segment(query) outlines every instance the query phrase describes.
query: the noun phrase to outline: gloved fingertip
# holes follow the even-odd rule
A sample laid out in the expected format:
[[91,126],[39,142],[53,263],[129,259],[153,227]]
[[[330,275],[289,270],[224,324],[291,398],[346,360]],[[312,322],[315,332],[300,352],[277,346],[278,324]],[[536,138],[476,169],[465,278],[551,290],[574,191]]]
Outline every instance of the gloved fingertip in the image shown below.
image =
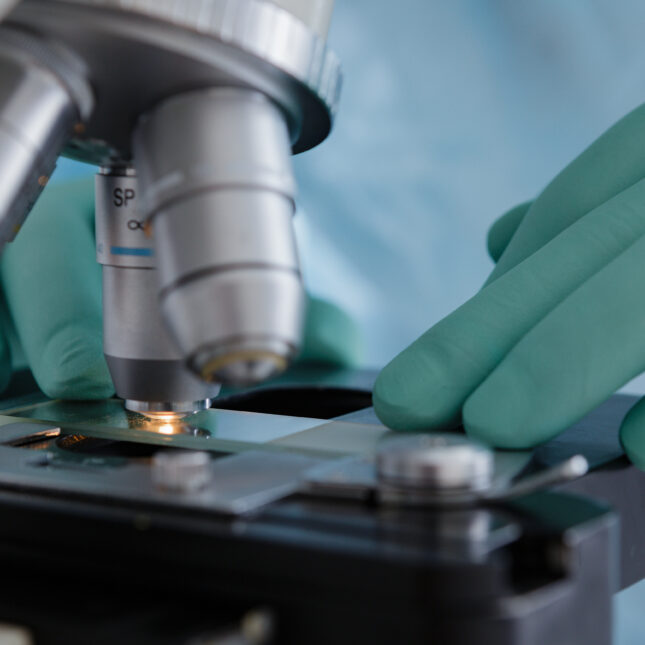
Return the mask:
[[522,378],[510,370],[503,370],[492,374],[476,389],[466,401],[463,408],[463,425],[468,436],[498,448],[513,449],[529,449],[556,434],[541,426],[541,420],[535,410],[535,402],[531,392]]
[[407,421],[409,412],[406,408],[403,398],[398,391],[398,387],[391,384],[392,379],[390,374],[387,373],[387,367],[378,375],[373,388],[372,397],[372,401],[375,413],[381,422],[386,426],[395,430],[404,430],[409,429]]
[[103,354],[101,339],[87,333],[87,331],[67,327],[56,334],[49,340],[41,356],[36,362],[32,361],[32,368],[38,384],[47,396],[58,399],[93,400],[109,398],[114,392],[112,381]]
[[394,430],[402,431],[447,430],[453,429],[460,424],[459,410],[443,406],[441,392],[435,390],[429,381],[420,377],[419,372],[406,363],[405,352],[384,368],[377,378],[373,390],[373,405],[376,414],[383,424]]
[[620,432],[620,441],[627,456],[634,465],[641,470],[645,470],[645,398],[639,401],[627,414],[621,425]]

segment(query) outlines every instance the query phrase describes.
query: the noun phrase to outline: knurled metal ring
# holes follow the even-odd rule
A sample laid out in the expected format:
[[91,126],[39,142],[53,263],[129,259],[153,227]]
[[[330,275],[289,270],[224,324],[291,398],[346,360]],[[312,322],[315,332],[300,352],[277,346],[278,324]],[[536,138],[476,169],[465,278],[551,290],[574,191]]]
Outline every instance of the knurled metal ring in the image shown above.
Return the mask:
[[[153,0],[57,0],[64,4],[73,4],[134,13],[219,39],[262,59],[304,84],[324,102],[332,115],[336,114],[342,83],[342,73],[339,59],[326,45],[325,41],[312,31],[301,21],[286,10],[264,0]],[[294,56],[293,51],[297,51],[302,55]]]

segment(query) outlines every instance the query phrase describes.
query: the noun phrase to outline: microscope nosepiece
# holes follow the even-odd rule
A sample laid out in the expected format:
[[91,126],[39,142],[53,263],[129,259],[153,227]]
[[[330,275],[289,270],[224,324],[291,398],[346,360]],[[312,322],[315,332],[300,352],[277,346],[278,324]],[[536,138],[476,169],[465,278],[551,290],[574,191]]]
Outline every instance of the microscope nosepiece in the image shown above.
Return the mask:
[[220,87],[170,98],[141,119],[134,137],[134,153],[142,192],[143,210],[154,231],[162,312],[173,337],[192,370],[204,380],[239,385],[257,383],[285,369],[300,347],[304,306],[304,295],[292,223],[295,187],[291,166],[291,144],[285,117],[278,107],[258,91]]

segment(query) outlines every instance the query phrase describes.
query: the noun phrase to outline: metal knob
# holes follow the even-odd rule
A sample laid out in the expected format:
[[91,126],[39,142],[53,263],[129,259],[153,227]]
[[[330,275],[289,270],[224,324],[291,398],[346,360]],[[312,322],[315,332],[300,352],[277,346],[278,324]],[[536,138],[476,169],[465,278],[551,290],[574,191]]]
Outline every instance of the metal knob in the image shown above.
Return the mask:
[[211,480],[210,457],[209,453],[201,451],[190,451],[181,450],[174,452],[162,452],[155,455],[152,461],[152,474],[153,482],[157,488],[165,491],[177,493],[194,493],[206,487]]
[[492,451],[484,445],[462,436],[451,434],[435,434],[398,437],[382,443],[377,454],[377,473],[379,481],[383,484],[400,488],[421,489],[438,492],[461,491],[482,491],[488,489],[492,482],[494,471],[494,460]]

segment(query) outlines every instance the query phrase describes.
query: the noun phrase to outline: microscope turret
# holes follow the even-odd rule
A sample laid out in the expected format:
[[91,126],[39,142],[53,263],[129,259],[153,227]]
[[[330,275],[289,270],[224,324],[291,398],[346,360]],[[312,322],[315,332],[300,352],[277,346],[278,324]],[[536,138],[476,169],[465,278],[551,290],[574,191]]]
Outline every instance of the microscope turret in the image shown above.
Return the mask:
[[325,44],[333,0],[167,0],[22,0],[6,15],[0,30],[0,243],[11,240],[52,171],[59,153],[102,167],[97,179],[97,257],[104,266],[104,340],[106,356],[117,391],[129,408],[146,413],[186,413],[207,405],[221,383],[252,384],[284,370],[300,347],[304,297],[292,224],[295,188],[290,155],[313,147],[328,136],[336,108],[341,78],[338,62]]

